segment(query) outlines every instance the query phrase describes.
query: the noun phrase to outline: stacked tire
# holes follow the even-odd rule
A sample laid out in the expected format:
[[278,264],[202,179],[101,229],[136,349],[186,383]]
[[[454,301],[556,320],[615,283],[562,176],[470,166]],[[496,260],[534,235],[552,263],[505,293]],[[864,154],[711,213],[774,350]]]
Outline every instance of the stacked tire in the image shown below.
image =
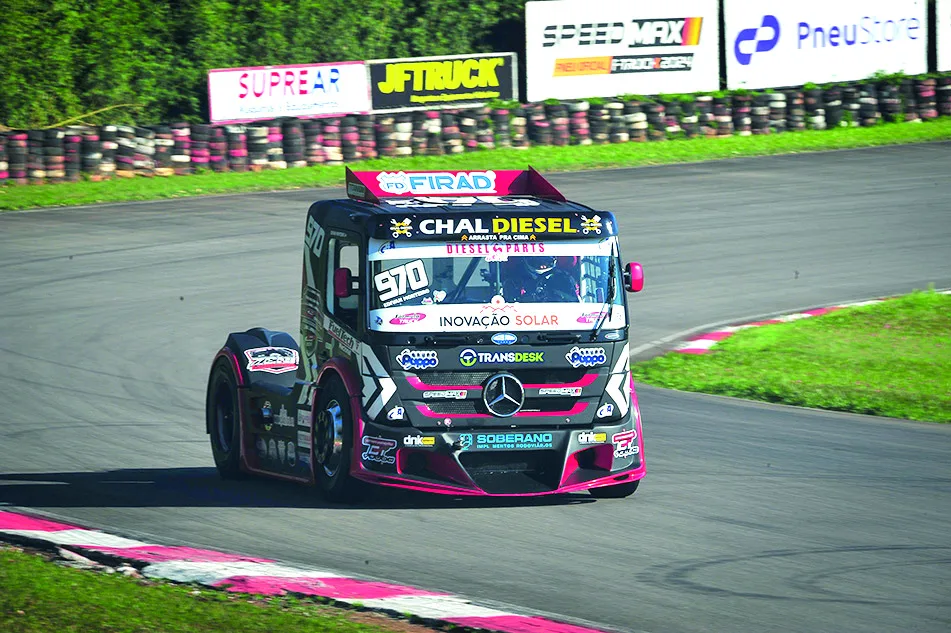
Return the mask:
[[191,147],[191,165],[196,170],[204,170],[209,168],[210,164],[210,153],[209,146],[211,130],[211,126],[207,124],[192,124],[191,129],[190,141]]
[[245,126],[241,125],[226,125],[224,129],[227,144],[228,158],[228,164],[231,171],[238,172],[247,172],[249,168],[249,164],[247,144],[247,135]]
[[340,128],[341,130],[341,118],[329,118],[324,121],[323,136],[323,141],[326,157],[326,164],[331,165],[342,165],[344,160],[341,145]]
[[249,163],[249,167],[252,171],[259,172],[267,168],[268,160],[268,126],[260,124],[249,125],[246,129],[247,137],[247,147]]
[[530,140],[528,134],[528,127],[527,110],[521,106],[514,109],[512,113],[511,124],[511,135],[512,147],[516,149],[527,149],[530,145]]
[[305,142],[305,158],[309,166],[322,164],[326,161],[326,157],[323,144],[323,122],[318,119],[309,119],[304,122],[303,127]]
[[7,150],[7,135],[0,131],[0,185],[6,184],[9,178],[9,164]]
[[116,155],[118,150],[117,133],[117,126],[113,125],[103,125],[99,131],[100,142],[102,155],[100,165],[100,173],[104,179],[108,179],[115,175],[116,171]]
[[187,175],[193,173],[193,169],[191,161],[191,128],[190,124],[183,122],[176,122],[171,125],[172,134],[174,142],[173,147],[173,152],[171,158],[173,168],[175,175]]
[[23,185],[28,184],[28,158],[29,154],[28,147],[28,132],[20,130],[14,130],[7,135],[6,140],[6,153],[8,162],[9,182],[19,185]]
[[283,142],[283,133],[280,121],[270,121],[267,125],[267,166],[269,169],[280,170],[287,168],[287,163],[284,155]]
[[229,171],[228,154],[228,143],[225,128],[217,125],[210,128],[208,146],[209,156],[209,165],[212,171],[218,173]]
[[506,108],[493,108],[490,114],[494,136],[497,147],[504,148],[511,147],[510,120],[510,111]]
[[586,101],[580,100],[568,103],[569,117],[569,131],[572,145],[592,145],[590,125],[588,121],[588,112],[591,105]]

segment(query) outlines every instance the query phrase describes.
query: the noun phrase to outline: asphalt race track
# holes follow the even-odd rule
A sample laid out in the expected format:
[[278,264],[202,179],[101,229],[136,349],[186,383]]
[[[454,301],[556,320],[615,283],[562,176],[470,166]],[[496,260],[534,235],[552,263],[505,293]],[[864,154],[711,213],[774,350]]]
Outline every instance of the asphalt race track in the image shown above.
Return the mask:
[[[467,501],[385,492],[357,507],[327,507],[308,488],[261,480],[238,485],[217,480],[203,426],[203,398],[209,363],[228,332],[258,325],[296,332],[304,213],[310,200],[343,194],[324,190],[1,214],[0,228],[0,501],[127,534],[265,556],[500,601],[635,631],[949,631],[951,625],[951,428],[765,405],[640,387],[649,472],[636,496],[624,501],[596,501],[585,494],[531,502]],[[909,291],[915,288],[951,286],[951,144],[928,145],[554,176],[553,181],[571,198],[619,213],[625,257],[643,262],[648,286],[632,300],[635,348],[711,322]]]

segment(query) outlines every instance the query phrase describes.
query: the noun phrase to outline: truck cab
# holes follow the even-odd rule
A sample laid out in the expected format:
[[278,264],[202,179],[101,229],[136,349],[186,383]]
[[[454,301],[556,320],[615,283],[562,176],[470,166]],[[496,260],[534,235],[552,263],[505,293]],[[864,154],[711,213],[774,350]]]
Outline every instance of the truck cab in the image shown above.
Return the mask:
[[305,225],[299,338],[261,328],[231,334],[212,362],[205,421],[218,471],[227,478],[250,472],[315,484],[330,501],[355,499],[362,485],[372,484],[454,495],[539,495],[587,490],[599,497],[630,496],[646,472],[640,415],[629,365],[627,293],[642,290],[644,273],[638,263],[622,265],[615,215],[569,201],[536,171],[356,172],[346,171],[347,199],[314,202],[308,211]]

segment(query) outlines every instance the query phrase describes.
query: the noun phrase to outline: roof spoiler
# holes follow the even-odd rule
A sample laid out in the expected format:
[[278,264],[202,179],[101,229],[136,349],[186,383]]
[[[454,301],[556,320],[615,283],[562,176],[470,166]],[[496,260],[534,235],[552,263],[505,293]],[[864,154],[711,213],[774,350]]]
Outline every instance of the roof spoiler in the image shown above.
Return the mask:
[[346,188],[348,197],[376,204],[383,199],[420,196],[449,197],[484,195],[496,196],[511,195],[527,195],[567,203],[566,198],[533,167],[523,170],[451,171],[354,171],[346,167]]

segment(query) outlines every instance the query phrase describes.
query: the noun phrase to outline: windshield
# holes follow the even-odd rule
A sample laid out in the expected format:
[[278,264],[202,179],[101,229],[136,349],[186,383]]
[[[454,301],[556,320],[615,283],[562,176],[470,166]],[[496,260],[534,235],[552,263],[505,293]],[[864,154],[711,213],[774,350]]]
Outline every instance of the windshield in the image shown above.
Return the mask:
[[[609,311],[604,328],[624,327],[624,313],[619,271],[610,265],[617,257],[616,237],[600,239],[553,242],[401,244],[383,241],[371,245],[369,265],[371,328],[385,331],[484,331],[488,329],[591,329],[603,311]],[[613,275],[614,293],[608,291]]]

